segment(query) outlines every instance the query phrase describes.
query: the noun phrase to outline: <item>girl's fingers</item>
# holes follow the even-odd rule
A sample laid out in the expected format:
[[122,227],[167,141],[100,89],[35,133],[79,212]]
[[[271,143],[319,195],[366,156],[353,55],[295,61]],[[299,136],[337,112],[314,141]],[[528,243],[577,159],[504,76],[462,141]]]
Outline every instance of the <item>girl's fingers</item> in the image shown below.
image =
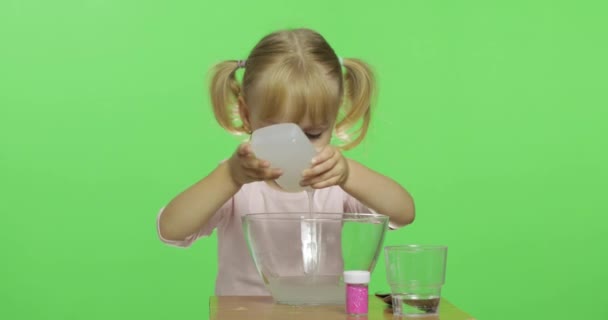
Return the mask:
[[243,161],[242,162],[242,166],[247,169],[255,169],[253,170],[260,169],[266,169],[270,167],[270,163],[268,161],[252,158],[254,159],[247,159]]
[[262,169],[271,167],[270,166],[270,162],[265,160],[259,159],[257,159],[257,167]]
[[302,184],[307,185],[313,186],[320,183],[327,181],[339,176],[339,171],[335,170],[330,170],[325,172],[320,175],[309,178],[302,181]]
[[251,151],[251,147],[247,144],[242,144],[238,151],[239,157],[241,164],[244,168],[256,169],[254,168],[266,168],[270,167],[270,162],[266,160],[260,159],[255,157],[255,154]]
[[252,153],[250,149],[250,145],[247,143],[243,143],[238,147],[237,152],[240,157],[245,157]]
[[282,172],[282,170],[274,168],[267,168],[265,169],[246,169],[246,173],[251,179],[255,181],[268,180],[274,180],[281,176]]
[[321,150],[321,152],[314,157],[313,158],[311,162],[312,162],[313,166],[317,164],[321,163],[333,157],[335,150],[329,146],[327,146]]
[[337,161],[338,160],[334,157],[320,163],[309,169],[304,170],[303,175],[306,178],[315,177],[324,173],[332,169],[336,165]]
[[334,176],[326,180],[311,184],[311,187],[315,189],[320,189],[335,185],[337,185],[339,181],[339,176]]
[[249,159],[241,159],[241,161],[240,162],[242,167],[246,169],[257,169],[258,167],[258,161],[257,159],[253,159],[247,158]]
[[319,160],[310,168],[305,170],[302,174],[305,178],[309,178],[323,173],[333,168],[337,164],[341,157],[341,153],[336,151],[332,148],[325,149],[331,151],[327,153],[320,158],[315,160]]
[[270,172],[268,176],[268,180],[274,180],[279,178],[283,173],[284,172],[280,169],[270,169]]

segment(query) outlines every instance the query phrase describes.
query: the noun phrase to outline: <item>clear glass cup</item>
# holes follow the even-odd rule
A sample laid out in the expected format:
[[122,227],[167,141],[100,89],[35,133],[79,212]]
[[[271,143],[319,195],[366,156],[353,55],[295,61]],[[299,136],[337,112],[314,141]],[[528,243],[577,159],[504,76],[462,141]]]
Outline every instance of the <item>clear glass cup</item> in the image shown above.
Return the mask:
[[420,245],[412,244],[408,245],[390,246],[385,247],[386,277],[391,289],[393,312],[394,316],[412,316],[437,315],[439,311],[441,290],[445,282],[447,247],[438,245]]

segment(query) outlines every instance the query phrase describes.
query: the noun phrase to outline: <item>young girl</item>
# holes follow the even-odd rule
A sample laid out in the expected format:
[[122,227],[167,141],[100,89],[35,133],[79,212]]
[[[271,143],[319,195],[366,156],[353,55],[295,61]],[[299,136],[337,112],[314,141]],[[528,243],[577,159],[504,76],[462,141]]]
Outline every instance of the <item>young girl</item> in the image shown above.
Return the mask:
[[[340,59],[321,35],[309,29],[276,31],[259,41],[245,61],[225,61],[216,65],[210,86],[210,93],[215,116],[221,126],[232,133],[249,134],[255,130],[272,124],[290,122],[298,124],[318,150],[309,169],[303,171],[301,185],[315,188],[314,200],[315,212],[349,212],[364,213],[375,212],[389,216],[392,229],[411,223],[414,218],[414,203],[408,192],[396,182],[342,155],[340,150],[354,147],[364,138],[370,119],[370,104],[375,85],[373,76],[368,66],[359,59]],[[222,162],[207,176],[175,197],[158,215],[158,231],[160,239],[168,244],[187,247],[200,237],[208,236],[217,228],[219,262],[215,293],[219,295],[269,295],[248,251],[244,237],[240,217],[251,213],[274,212],[308,212],[308,196],[306,192],[294,193],[283,192],[274,181],[281,175],[281,170],[273,167],[267,160],[256,158],[249,143],[242,143],[228,160]],[[340,149],[329,144],[333,133],[344,142]],[[244,67],[242,83],[237,80],[235,72]],[[351,129],[360,122],[358,130]]]

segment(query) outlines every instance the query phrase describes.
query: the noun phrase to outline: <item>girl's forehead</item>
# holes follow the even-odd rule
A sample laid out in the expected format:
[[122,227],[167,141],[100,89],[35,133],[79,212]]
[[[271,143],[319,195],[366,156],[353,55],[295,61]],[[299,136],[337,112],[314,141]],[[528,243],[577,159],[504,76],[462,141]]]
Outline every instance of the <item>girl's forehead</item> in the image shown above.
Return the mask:
[[310,126],[325,123],[332,123],[335,119],[341,102],[342,88],[341,78],[333,76],[323,67],[312,63],[309,68],[303,68],[299,65],[287,65],[277,63],[258,73],[249,76],[251,81],[244,88],[245,99],[255,117],[261,120],[299,123],[304,122],[310,122]]
[[331,126],[335,117],[335,112],[321,107],[322,110],[311,110],[314,108],[301,108],[301,106],[285,105],[281,106],[263,105],[257,105],[252,107],[252,115],[263,124],[266,125],[289,122],[299,124],[303,129],[310,128],[328,127]]
[[269,118],[263,119],[259,119],[261,124],[264,126],[272,125],[282,123],[293,123],[297,124],[304,130],[309,130],[326,129],[333,126],[333,122],[319,119],[316,121],[309,116],[305,116],[300,118],[291,117],[287,116],[275,116]]
[[253,117],[261,122],[269,124],[290,122],[299,124],[302,128],[309,127],[329,127],[335,122],[337,115],[340,100],[336,94],[321,94],[299,95],[281,94],[281,92],[276,91],[270,94],[254,95],[248,102],[250,113]]

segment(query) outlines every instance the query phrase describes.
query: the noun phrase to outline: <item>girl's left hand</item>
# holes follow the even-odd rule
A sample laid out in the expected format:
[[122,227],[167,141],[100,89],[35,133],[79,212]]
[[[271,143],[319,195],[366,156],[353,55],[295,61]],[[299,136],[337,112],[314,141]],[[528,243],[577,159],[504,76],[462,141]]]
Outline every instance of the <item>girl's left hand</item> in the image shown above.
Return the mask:
[[300,183],[301,186],[309,186],[315,189],[320,189],[335,185],[343,186],[347,179],[349,174],[349,168],[347,160],[342,155],[340,151],[331,145],[326,145],[312,160],[312,164],[311,168],[304,170],[302,174],[303,179]]

